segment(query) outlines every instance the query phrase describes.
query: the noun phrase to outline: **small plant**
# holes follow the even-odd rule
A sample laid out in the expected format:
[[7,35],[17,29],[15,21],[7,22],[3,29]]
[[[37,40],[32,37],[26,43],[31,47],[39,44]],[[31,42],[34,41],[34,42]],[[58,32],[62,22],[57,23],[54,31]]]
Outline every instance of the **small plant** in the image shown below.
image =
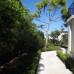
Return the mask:
[[67,60],[68,56],[67,54],[63,54],[62,50],[58,50],[57,52],[57,56],[64,62]]

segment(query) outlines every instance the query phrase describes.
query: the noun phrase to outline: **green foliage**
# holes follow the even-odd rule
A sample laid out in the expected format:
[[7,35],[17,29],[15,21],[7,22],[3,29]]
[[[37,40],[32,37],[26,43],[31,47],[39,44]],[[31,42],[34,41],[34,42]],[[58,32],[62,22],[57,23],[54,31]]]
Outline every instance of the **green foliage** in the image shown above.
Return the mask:
[[61,9],[62,17],[65,21],[69,18],[69,14],[68,10],[66,6],[65,6]]
[[62,50],[58,50],[57,52],[57,56],[64,62],[67,60],[68,56],[67,54],[63,54]]
[[74,74],[74,58],[70,57],[69,56],[65,62],[66,65],[68,69],[70,69]]
[[[2,58],[0,65],[1,63],[1,65],[10,61],[11,59],[16,57],[17,56],[22,54],[23,53],[35,53],[38,49],[43,47],[44,43],[43,35],[40,35],[42,34],[36,32],[36,24],[32,23],[33,17],[31,13],[30,15],[28,8],[24,7],[21,2],[20,0],[15,0],[17,1],[13,0],[4,0],[0,1],[0,15],[1,13],[0,18],[0,53],[1,51],[0,56],[4,56],[2,57],[4,58],[0,57],[1,60]],[[5,55],[8,54],[7,56]]]
[[49,1],[50,0],[42,0],[42,2],[40,2],[36,3],[36,7],[40,10],[44,7],[48,5]]
[[53,44],[49,43],[48,46],[43,48],[43,51],[52,51],[57,50],[61,50],[60,47],[61,46],[56,46]]
[[0,18],[0,58],[1,62],[0,60],[0,65],[3,65],[3,68],[1,68],[0,74],[23,74],[23,72],[27,74],[28,72],[28,68],[29,70],[29,72],[33,74],[35,74],[35,72],[37,68],[39,57],[41,51],[39,50],[38,52],[38,49],[43,48],[44,44],[44,35],[41,31],[37,31],[36,28],[36,24],[32,23],[33,17],[33,15],[29,13],[29,12],[28,8],[24,7],[21,2],[20,0],[1,0],[0,3],[0,15],[1,13]]
[[55,7],[59,7],[57,6],[60,5],[62,6],[66,5],[66,0],[51,0],[51,4]]
[[[38,66],[40,54],[41,54],[41,50],[38,50],[36,54],[35,55],[34,60],[33,58],[33,62],[27,69],[27,70],[26,74],[36,74]],[[22,73],[25,74],[25,73],[26,72]]]
[[66,5],[66,0],[60,0],[60,4],[62,5]]
[[59,1],[60,0],[52,0],[51,2],[54,7],[58,7]]
[[39,43],[38,41],[39,45],[38,43],[39,47],[39,48],[43,48],[45,44],[44,37],[44,36],[43,32],[39,31],[37,32],[38,34],[38,39]]
[[52,31],[50,36],[54,38],[56,38],[60,35],[60,31],[58,30],[54,30],[56,31]]
[[65,63],[66,67],[74,73],[74,58],[69,56],[69,54],[63,54],[62,51],[58,51],[57,54],[58,57]]
[[[16,45],[17,39],[16,39],[18,36],[18,32],[19,31],[15,30],[17,25],[21,24],[20,23],[19,18],[17,17],[23,18],[19,15],[21,15],[21,13],[19,13],[19,10],[21,6],[19,1],[12,0],[14,1],[10,0],[4,0],[0,1],[0,15],[1,13],[0,18],[1,18],[0,21],[0,49],[3,51],[9,50],[7,51],[12,52],[14,48],[15,43]],[[14,31],[15,31],[15,32],[14,33]]]
[[58,4],[64,7],[61,8],[62,18],[65,22],[69,17],[70,16],[68,10],[68,8],[66,6],[66,1],[68,0],[52,0],[52,3],[56,8]]
[[38,35],[40,35],[44,40],[44,33],[41,31],[37,31]]
[[36,12],[32,14],[33,18],[37,17],[35,18],[40,17],[39,13],[40,15],[40,11],[38,10],[36,10]]
[[44,6],[45,6],[49,4],[49,0],[42,0],[43,7]]
[[8,74],[36,74],[37,69],[39,61],[39,57],[41,53],[41,49],[40,49],[35,53],[28,53],[30,54],[25,53],[17,57],[16,57],[6,64],[5,64],[1,67],[0,68],[0,74],[5,74],[3,73]]
[[[40,2],[36,3],[37,10],[39,10],[44,9],[44,11],[46,7],[48,10],[49,11],[51,11],[59,7],[59,6],[63,6],[62,7],[66,5],[66,0],[43,0]],[[40,13],[39,14],[40,16]]]
[[50,40],[50,43],[52,43],[56,45],[60,44],[59,43],[59,41],[57,39],[60,34],[60,31],[58,30],[54,30],[56,31],[52,31],[50,35],[50,36],[54,38]]
[[41,2],[37,2],[39,3],[36,3],[36,7],[40,10],[43,6]]

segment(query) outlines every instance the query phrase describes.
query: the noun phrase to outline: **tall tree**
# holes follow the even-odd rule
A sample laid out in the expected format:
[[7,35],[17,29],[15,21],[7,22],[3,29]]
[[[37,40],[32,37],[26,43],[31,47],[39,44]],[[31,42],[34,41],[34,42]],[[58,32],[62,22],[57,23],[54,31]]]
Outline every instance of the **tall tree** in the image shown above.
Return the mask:
[[58,38],[59,34],[60,36],[60,31],[58,30],[54,30],[56,31],[52,31],[50,36],[54,38]]
[[[51,23],[56,22],[59,18],[61,18],[61,14],[60,13],[61,13],[61,8],[63,10],[64,7],[65,7],[66,4],[66,0],[42,0],[41,2],[36,3],[37,11],[33,14],[34,15],[34,17],[37,17],[37,19],[38,21],[42,22],[41,27],[46,27],[46,28],[43,28],[45,30],[46,33],[46,47],[48,43],[48,32],[49,32],[49,28],[50,28]],[[59,15],[60,14],[60,15]]]

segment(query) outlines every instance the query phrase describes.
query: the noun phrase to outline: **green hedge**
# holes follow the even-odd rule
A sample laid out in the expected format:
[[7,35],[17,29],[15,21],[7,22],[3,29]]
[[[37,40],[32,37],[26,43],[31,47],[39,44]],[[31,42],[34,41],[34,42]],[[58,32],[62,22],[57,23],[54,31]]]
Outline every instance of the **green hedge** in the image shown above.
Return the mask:
[[41,55],[41,50],[37,50],[39,51],[35,54],[34,60],[33,58],[33,63],[29,66],[28,67],[26,70],[27,71],[22,74],[36,74],[39,61],[40,53]]

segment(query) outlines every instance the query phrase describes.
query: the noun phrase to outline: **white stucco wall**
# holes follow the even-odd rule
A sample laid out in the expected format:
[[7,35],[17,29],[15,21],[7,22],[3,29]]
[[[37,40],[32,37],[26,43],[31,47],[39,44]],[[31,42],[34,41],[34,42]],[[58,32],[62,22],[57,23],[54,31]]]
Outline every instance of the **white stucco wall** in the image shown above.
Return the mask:
[[74,21],[72,21],[72,24],[71,29],[72,27],[71,36],[72,37],[71,44],[72,48],[71,49],[71,53],[74,53]]
[[68,28],[68,51],[70,52],[71,50],[71,54],[73,54],[74,56],[74,15],[73,15],[67,20]]
[[71,36],[71,24],[69,24],[68,27],[68,52],[72,51],[71,50],[71,39],[72,41]]

